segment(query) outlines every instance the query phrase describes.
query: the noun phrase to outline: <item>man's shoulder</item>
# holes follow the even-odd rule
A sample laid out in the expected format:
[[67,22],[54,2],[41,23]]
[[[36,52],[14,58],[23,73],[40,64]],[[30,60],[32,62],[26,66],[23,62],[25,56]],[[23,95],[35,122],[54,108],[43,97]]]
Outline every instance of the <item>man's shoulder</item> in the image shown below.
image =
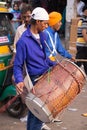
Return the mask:
[[45,29],[44,32],[47,36],[50,31],[48,30],[50,30],[49,27]]
[[26,29],[25,24],[20,25],[17,29],[17,31],[20,30],[24,29],[25,31]]
[[20,38],[22,41],[27,42],[25,41],[29,40],[30,35],[31,37],[30,31],[26,28],[25,32],[24,30]]
[[23,25],[25,24],[21,25],[17,28],[16,35],[20,35],[21,36],[22,35],[24,31],[26,31],[25,25]]

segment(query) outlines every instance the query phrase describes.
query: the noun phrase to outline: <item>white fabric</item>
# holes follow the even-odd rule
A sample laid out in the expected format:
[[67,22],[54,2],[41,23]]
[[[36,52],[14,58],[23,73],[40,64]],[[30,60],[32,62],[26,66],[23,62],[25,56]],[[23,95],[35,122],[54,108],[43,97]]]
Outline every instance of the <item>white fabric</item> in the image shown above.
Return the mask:
[[29,91],[33,88],[33,84],[31,80],[27,70],[26,63],[25,64],[26,76],[24,79],[24,83],[26,88],[27,88],[28,92],[31,92]]
[[38,7],[36,8],[32,11],[31,18],[35,19],[36,20],[49,20],[49,16],[47,12],[44,8]]
[[77,14],[81,16],[83,15],[83,14],[82,10],[85,5],[85,3],[81,1],[77,4]]
[[41,128],[41,130],[51,130],[50,126],[49,128],[44,122]]
[[25,24],[21,24],[23,25],[20,25],[17,29],[14,40],[14,53],[16,53],[16,44],[19,39],[24,31],[26,30]]

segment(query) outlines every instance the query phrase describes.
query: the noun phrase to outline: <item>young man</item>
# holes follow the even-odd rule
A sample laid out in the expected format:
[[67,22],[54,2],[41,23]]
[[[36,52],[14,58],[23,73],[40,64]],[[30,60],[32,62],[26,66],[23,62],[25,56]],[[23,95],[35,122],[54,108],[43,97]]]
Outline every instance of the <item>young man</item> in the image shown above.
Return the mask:
[[77,43],[76,41],[77,50],[76,59],[83,59],[82,63],[81,61],[76,63],[79,67],[83,64],[86,75],[87,75],[87,62],[83,61],[86,60],[87,60],[87,6],[86,4],[83,8],[83,15],[79,21],[78,23],[77,36]]
[[51,60],[55,61],[56,59],[56,55],[57,57],[58,53],[62,56],[66,58],[74,60],[74,58],[72,58],[72,55],[68,53],[68,52],[63,46],[61,42],[60,38],[58,34],[58,32],[62,24],[61,19],[62,21],[62,17],[60,13],[56,12],[51,12],[49,15],[49,20],[48,24],[49,24],[48,28],[45,29],[46,37],[46,44],[45,42],[46,46],[46,50],[45,48],[46,54]]
[[[83,8],[83,15],[79,21],[78,23],[77,36],[77,44],[76,42],[77,50],[76,59],[83,59],[83,62],[81,62],[81,61],[76,63],[79,67],[83,64],[86,75],[87,75],[87,61],[85,63],[84,60],[87,60],[87,5],[86,4]],[[87,117],[87,113],[85,113],[81,114],[85,117]]]
[[[45,29],[49,19],[49,16],[45,9],[40,7],[36,7],[32,12],[31,16],[31,20],[29,28],[25,31],[17,43],[17,50],[15,59],[14,64],[14,73],[15,81],[17,88],[21,89],[23,91],[24,84],[23,75],[23,66],[25,62],[26,64],[27,70],[33,83],[33,86],[35,83],[35,79],[37,78],[49,69],[50,67],[55,65],[57,63],[52,61],[47,57],[46,58],[45,51],[45,45],[44,40],[45,42],[45,36],[43,30]],[[36,118],[30,111],[28,115],[27,126],[27,130],[41,130],[42,124],[43,122]]]
[[27,28],[27,27],[30,22],[30,15],[32,11],[31,7],[29,6],[24,6],[26,7],[22,8],[21,12],[22,20],[23,24],[18,27],[15,35],[14,41],[14,45],[13,56],[11,60],[10,64],[13,64],[16,52],[16,44],[19,39],[23,33]]

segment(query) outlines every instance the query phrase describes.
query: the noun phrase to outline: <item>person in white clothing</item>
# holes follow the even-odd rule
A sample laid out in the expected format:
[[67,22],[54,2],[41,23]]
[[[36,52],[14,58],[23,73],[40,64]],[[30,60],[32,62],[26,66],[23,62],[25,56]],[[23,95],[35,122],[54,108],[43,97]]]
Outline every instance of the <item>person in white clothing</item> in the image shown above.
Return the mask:
[[32,11],[32,8],[30,6],[26,6],[21,10],[22,20],[23,24],[18,27],[15,35],[14,41],[14,45],[13,56],[10,62],[10,64],[13,64],[16,52],[16,44],[19,39],[23,33],[27,28],[27,27],[30,22],[31,15],[30,17],[30,15]]

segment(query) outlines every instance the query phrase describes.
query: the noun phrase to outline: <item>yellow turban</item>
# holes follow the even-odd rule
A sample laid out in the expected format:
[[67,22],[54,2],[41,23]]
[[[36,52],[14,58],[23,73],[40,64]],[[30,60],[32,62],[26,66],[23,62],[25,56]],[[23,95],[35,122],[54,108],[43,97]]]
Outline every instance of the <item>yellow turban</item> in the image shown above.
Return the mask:
[[58,22],[62,20],[62,15],[60,13],[56,12],[51,12],[49,15],[49,26],[53,26],[54,25]]

